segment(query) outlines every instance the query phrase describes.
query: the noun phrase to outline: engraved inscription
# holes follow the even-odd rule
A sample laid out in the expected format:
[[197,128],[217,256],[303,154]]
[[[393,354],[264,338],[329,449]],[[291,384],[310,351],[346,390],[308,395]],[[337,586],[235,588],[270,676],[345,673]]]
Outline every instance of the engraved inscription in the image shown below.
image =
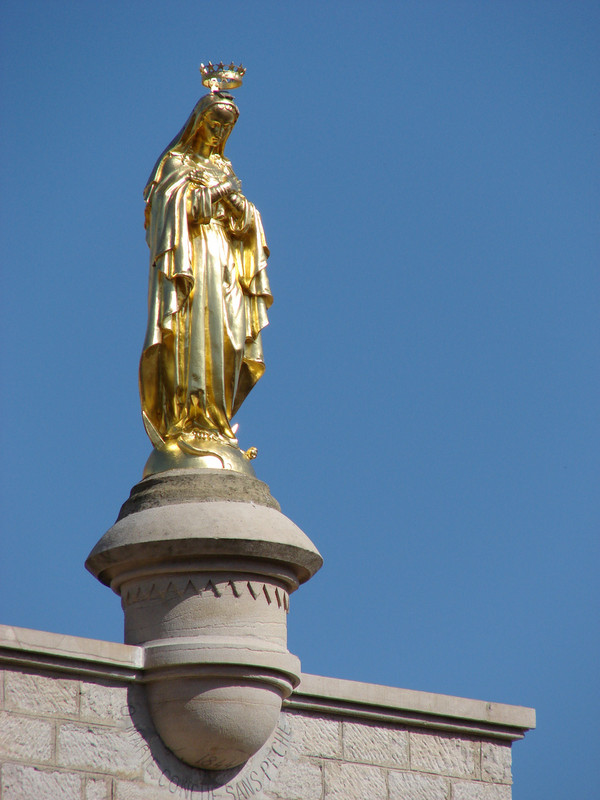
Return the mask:
[[[289,752],[292,735],[287,719],[282,716],[271,738],[262,750],[247,762],[241,770],[224,771],[215,775],[208,771],[193,768],[181,763],[164,749],[152,726],[143,725],[129,728],[129,735],[140,760],[144,784],[157,786],[180,800],[251,800],[260,800],[264,795],[262,791],[276,784],[278,773]],[[123,711],[125,715],[135,718],[139,711],[130,703]]]

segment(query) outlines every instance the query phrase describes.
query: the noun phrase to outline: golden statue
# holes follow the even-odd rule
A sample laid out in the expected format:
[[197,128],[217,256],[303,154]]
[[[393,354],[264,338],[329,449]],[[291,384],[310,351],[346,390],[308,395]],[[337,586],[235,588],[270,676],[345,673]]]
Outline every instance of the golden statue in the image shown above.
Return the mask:
[[259,211],[241,194],[241,185],[223,151],[240,113],[228,89],[240,85],[244,67],[207,65],[201,67],[203,83],[211,89],[195,106],[186,123],[158,159],[144,191],[146,239],[150,249],[149,310],[148,327],[140,364],[140,393],[144,425],[155,449],[146,466],[145,475],[178,466],[224,467],[254,473],[248,462],[257,451],[240,452],[231,419],[264,371],[261,331],[268,323],[267,310],[272,301],[266,270],[268,252]]

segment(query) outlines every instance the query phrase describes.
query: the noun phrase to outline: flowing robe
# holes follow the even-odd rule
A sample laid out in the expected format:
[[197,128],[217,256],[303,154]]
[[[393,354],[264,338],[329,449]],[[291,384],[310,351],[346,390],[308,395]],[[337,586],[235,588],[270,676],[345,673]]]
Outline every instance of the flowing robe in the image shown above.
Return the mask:
[[230,162],[216,153],[209,158],[170,151],[162,159],[145,191],[147,240],[150,250],[149,309],[148,327],[140,364],[140,393],[145,426],[153,444],[159,448],[183,435],[199,430],[210,431],[236,443],[230,421],[264,370],[260,331],[268,324],[267,311],[272,301],[266,270],[268,251],[259,212],[244,197],[242,214],[237,218],[223,201],[211,205],[209,188],[233,176]]

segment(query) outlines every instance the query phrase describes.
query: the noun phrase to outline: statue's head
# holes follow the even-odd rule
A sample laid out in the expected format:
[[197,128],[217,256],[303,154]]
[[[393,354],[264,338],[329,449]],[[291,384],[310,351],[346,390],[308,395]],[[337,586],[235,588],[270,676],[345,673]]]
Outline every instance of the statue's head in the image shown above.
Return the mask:
[[184,147],[190,146],[197,151],[200,144],[206,143],[216,152],[223,153],[225,143],[239,116],[239,111],[232,96],[225,92],[211,92],[200,99],[189,117],[180,140]]
[[239,112],[232,95],[225,91],[220,91],[212,91],[200,98],[183,127],[159,157],[149,177],[145,190],[145,197],[147,197],[151,186],[156,180],[166,156],[171,150],[184,151],[189,149],[200,153],[202,143],[211,139],[217,143],[209,145],[212,152],[216,152],[222,155],[228,138],[239,116]]

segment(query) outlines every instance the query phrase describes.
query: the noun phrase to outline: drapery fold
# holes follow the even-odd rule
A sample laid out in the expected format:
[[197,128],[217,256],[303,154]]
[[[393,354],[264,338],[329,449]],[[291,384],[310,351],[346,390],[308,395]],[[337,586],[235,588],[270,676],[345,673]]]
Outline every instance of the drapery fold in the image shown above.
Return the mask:
[[171,149],[159,161],[145,192],[146,204],[147,242],[150,248],[149,319],[140,365],[140,391],[144,421],[151,440],[158,446],[194,429],[212,431],[234,441],[231,419],[264,371],[261,331],[268,324],[267,311],[272,301],[266,270],[268,251],[260,214],[250,202],[243,197],[243,211],[239,216],[223,201],[211,205],[209,188],[234,176],[230,162],[218,152],[207,158]]

